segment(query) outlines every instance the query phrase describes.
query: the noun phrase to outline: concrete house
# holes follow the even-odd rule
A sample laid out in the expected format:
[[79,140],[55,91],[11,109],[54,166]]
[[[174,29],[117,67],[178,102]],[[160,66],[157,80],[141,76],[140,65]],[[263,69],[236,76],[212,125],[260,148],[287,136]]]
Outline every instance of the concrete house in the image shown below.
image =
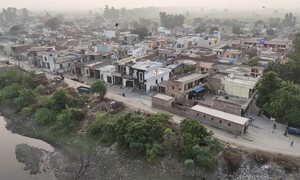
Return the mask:
[[172,78],[168,81],[163,81],[163,82],[159,84],[159,92],[170,96],[175,97],[176,102],[184,103],[185,102],[190,99],[192,99],[199,93],[205,90],[206,84],[209,74],[202,74],[195,73],[187,75]]
[[189,111],[189,116],[190,116],[198,120],[202,123],[203,123],[222,129],[232,133],[236,135],[242,135],[247,131],[249,123],[249,119],[247,118],[231,114],[217,110],[210,108],[198,105],[194,105]]
[[230,75],[223,77],[221,81],[224,90],[226,94],[243,98],[250,98],[254,94],[257,83],[258,85],[259,78],[247,77],[243,76],[239,76],[231,74]]
[[50,72],[55,73],[62,73],[70,71],[75,65],[76,62],[77,64],[80,60],[80,57],[74,56],[76,55],[66,54],[60,54],[56,51],[49,51],[51,52],[46,52],[42,54],[42,58],[40,62],[40,66],[43,68],[48,69]]
[[163,64],[158,62],[152,62],[148,60],[144,62],[138,62],[134,65],[132,66],[133,72],[134,85],[135,89],[143,91],[148,92],[154,88],[156,88],[160,82],[164,81],[168,81],[171,70],[171,69],[166,68],[162,68]]
[[104,81],[107,84],[114,84],[112,73],[113,72],[115,71],[115,66],[113,65],[107,65],[102,67],[101,66],[98,70],[100,71],[100,79]]

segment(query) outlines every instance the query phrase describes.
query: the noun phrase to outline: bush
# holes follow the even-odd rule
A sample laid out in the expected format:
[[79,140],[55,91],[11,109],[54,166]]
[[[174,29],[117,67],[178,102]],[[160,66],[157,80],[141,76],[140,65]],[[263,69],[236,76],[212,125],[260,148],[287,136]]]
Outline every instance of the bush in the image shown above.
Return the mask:
[[53,123],[57,120],[57,113],[56,115],[55,111],[45,108],[40,108],[42,109],[39,109],[35,112],[34,117],[35,121],[40,125],[47,125]]
[[70,108],[68,107],[60,113],[57,118],[59,122],[61,122],[63,126],[69,129],[70,129],[74,128],[75,124],[76,124],[80,121],[84,119],[85,115],[85,113],[82,109]]
[[194,166],[195,165],[194,160],[190,159],[186,159],[184,162],[184,164],[185,168],[190,169],[192,169]]
[[24,107],[23,109],[22,107],[21,114],[22,116],[27,117],[28,117],[34,114],[34,110],[30,107]]
[[45,105],[46,108],[52,109],[58,113],[65,109],[67,106],[70,107],[75,104],[75,102],[73,98],[68,94],[66,90],[62,89],[57,89],[47,101]]
[[104,142],[115,142],[116,140],[116,127],[117,119],[109,117],[109,114],[107,113],[104,115],[97,115],[97,116],[93,123],[89,126],[88,131],[89,134],[94,135],[100,135],[101,137],[101,141]]
[[149,144],[146,145],[146,153],[148,157],[148,161],[153,162],[157,160],[158,158],[164,154],[163,149],[160,144],[158,144],[155,140],[153,143]]
[[4,87],[4,88],[0,90],[0,101],[5,102],[11,103],[13,99],[14,98],[19,96],[19,93],[22,88],[23,90],[23,87],[19,84],[15,83],[10,85]]
[[46,90],[44,86],[40,85],[38,86],[34,89],[34,93],[40,95],[46,94]]
[[21,108],[26,107],[35,103],[36,101],[36,97],[33,91],[34,90],[26,89],[21,89],[19,92],[19,93],[18,97],[14,98],[13,102],[19,109],[23,109]]

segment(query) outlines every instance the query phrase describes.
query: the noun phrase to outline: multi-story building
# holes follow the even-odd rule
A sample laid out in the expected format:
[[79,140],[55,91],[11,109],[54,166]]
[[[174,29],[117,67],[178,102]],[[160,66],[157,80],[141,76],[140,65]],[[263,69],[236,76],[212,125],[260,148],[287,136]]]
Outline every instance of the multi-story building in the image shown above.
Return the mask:
[[163,82],[159,84],[159,92],[166,94],[175,98],[176,101],[181,103],[185,102],[185,100],[191,99],[195,97],[196,93],[199,93],[205,90],[206,84],[209,75],[208,73],[204,74],[194,73],[192,74],[191,74],[173,78],[168,81],[163,81]]

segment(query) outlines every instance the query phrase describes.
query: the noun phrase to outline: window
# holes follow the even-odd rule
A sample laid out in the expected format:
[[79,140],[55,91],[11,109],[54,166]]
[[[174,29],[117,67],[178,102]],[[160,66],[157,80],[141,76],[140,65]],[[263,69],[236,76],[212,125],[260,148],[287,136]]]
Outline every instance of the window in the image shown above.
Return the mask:
[[219,120],[219,123],[222,124],[222,120]]
[[86,74],[89,74],[89,72],[90,71],[86,70]]
[[197,116],[199,116],[199,113],[197,113]]
[[206,115],[204,115],[203,118],[206,118]]
[[143,72],[139,72],[139,81],[142,82],[143,82],[144,78],[143,77]]
[[231,126],[231,123],[228,123],[228,126]]
[[163,81],[163,77],[161,77],[161,81]]
[[174,86],[172,86],[173,91],[174,90]]
[[63,69],[63,65],[61,63],[60,65],[60,69]]
[[47,61],[47,57],[44,57],[44,60]]
[[211,118],[211,120],[214,120],[214,118]]
[[156,80],[156,84],[158,84],[158,80]]

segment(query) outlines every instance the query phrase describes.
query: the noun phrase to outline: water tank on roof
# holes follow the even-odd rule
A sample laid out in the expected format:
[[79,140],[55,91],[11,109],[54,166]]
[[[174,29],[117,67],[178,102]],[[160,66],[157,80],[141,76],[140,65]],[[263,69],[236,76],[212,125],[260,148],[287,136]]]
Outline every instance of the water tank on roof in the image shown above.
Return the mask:
[[234,79],[234,74],[229,74],[229,76],[228,74],[229,78]]

